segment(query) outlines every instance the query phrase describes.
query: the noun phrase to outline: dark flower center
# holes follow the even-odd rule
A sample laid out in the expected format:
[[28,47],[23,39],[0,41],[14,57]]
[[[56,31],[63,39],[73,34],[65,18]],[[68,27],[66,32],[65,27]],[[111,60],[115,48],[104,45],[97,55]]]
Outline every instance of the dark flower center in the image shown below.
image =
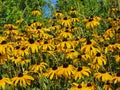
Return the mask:
[[71,9],[71,11],[75,11],[75,9]]
[[27,48],[23,47],[20,49],[24,51],[24,50]]
[[19,46],[14,47],[17,49],[18,49],[21,47]]
[[19,73],[18,76],[18,77],[22,77],[23,75],[23,73]]
[[66,37],[65,39],[64,37],[63,41],[67,41]]
[[48,41],[45,41],[44,44],[48,44]]
[[78,85],[78,88],[82,88],[82,86],[80,85]]
[[67,68],[68,66],[68,64],[66,62],[64,65],[63,63],[63,68]]
[[77,57],[81,59],[83,57],[81,55],[77,55],[79,56]]
[[56,11],[58,13],[62,13],[60,11]]
[[88,82],[87,87],[91,87],[92,86],[90,82],[89,84]]
[[108,28],[108,29],[112,28],[111,24]]
[[39,27],[38,25],[36,29],[41,29],[40,25]]
[[66,20],[69,18],[65,17],[62,19]]
[[104,70],[99,71],[102,73],[106,73],[106,71]]
[[82,67],[78,67],[78,69],[76,70],[81,71],[82,69]]
[[117,74],[118,77],[120,77],[120,70]]
[[7,44],[7,43],[4,39],[1,43],[3,46],[3,44]]
[[99,53],[97,53],[96,56],[99,57],[102,55]]
[[116,43],[114,42],[110,43],[113,45]]
[[51,70],[57,70],[57,67],[55,66],[51,68],[53,69]]
[[107,45],[109,44],[104,44],[105,47],[109,46]]
[[75,52],[73,49],[71,52]]
[[33,44],[35,41],[32,39],[30,39],[28,40],[30,44]]
[[89,22],[93,21],[93,18],[91,18],[90,17]]
[[66,28],[65,32],[69,32],[68,28],[67,30]]
[[2,76],[0,74],[0,80],[2,80]]
[[19,58],[15,56],[14,59],[15,59]]
[[74,29],[76,27],[72,26],[71,29]]
[[110,85],[109,81],[108,83],[107,81],[106,85]]
[[2,56],[1,52],[0,55],[1,56]]
[[87,45],[90,45],[92,42],[91,43],[90,39],[87,40]]

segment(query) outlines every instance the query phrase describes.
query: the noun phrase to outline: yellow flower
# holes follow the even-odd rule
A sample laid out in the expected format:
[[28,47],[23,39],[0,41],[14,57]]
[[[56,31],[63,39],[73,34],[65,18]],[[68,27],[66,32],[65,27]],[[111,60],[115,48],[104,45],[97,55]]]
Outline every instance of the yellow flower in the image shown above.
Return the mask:
[[52,51],[53,51],[55,47],[54,46],[53,44],[47,41],[44,41],[44,44],[41,45],[40,48],[43,52]]
[[93,63],[96,63],[101,66],[104,65],[106,65],[107,60],[105,56],[102,54],[98,52],[97,54],[96,52],[96,56],[93,56]]
[[46,74],[46,75],[49,79],[50,77],[50,80],[54,79],[58,79],[59,75],[58,74],[58,68],[59,67],[55,66],[51,68],[48,68]]
[[71,19],[70,17],[71,22],[79,22],[79,18],[75,15],[71,15]]
[[4,24],[4,28],[11,30],[15,30],[19,27],[12,24]]
[[112,79],[114,83],[115,84],[120,82],[120,70],[119,72],[115,73],[112,78]]
[[61,38],[66,38],[70,40],[74,39],[73,38],[73,34],[71,33],[67,30],[66,31],[62,31],[59,36]]
[[60,24],[66,27],[68,26],[69,28],[71,24],[71,20],[67,17],[64,17],[64,19],[63,17],[61,21],[60,19]]
[[115,36],[115,29],[113,27],[109,26],[109,27],[106,31],[103,36],[104,36],[105,40],[109,40]]
[[70,51],[66,53],[66,58],[69,59],[73,59],[78,57],[79,54],[80,53],[74,50],[70,50]]
[[75,14],[75,16],[78,12],[74,9],[71,9],[70,12],[70,14]]
[[83,76],[89,76],[91,72],[89,68],[84,66],[80,67],[79,67],[75,69],[73,76],[75,80],[77,80],[83,78],[85,77]]
[[3,53],[4,54],[11,51],[12,50],[13,50],[12,44],[11,46],[10,43],[5,40],[3,40],[0,44],[0,53]]
[[95,52],[100,52],[101,50],[98,44],[96,44],[98,43],[93,40],[87,39],[87,40],[83,45],[81,48],[81,52],[89,55],[95,55],[97,53]]
[[111,82],[112,78],[112,77],[108,72],[102,71],[100,72],[94,74],[96,75],[94,75],[96,79],[98,79],[100,81],[107,82]]
[[74,72],[74,66],[66,63],[65,64],[64,63],[62,67],[61,65],[58,69],[58,73],[56,73],[60,76],[62,76],[66,78],[70,79]]
[[18,24],[24,21],[24,19],[22,18],[18,19],[20,20],[16,20],[17,25]]
[[59,17],[57,18],[62,17],[64,16],[62,12],[58,11],[56,11],[53,16],[55,17]]
[[63,41],[59,43],[58,42],[57,49],[63,51],[67,49],[74,49],[74,44],[72,42],[67,40],[68,39],[63,39]]
[[35,16],[39,16],[43,14],[38,10],[33,10],[31,13],[31,15]]
[[114,58],[115,56],[115,60],[118,64],[120,61],[120,55],[115,55]]
[[23,73],[19,73],[18,76],[13,77],[11,80],[14,86],[20,85],[22,87],[23,86],[30,85],[32,83],[29,81],[33,80],[32,81],[35,79],[31,76]]
[[6,60],[7,62],[7,58],[5,54],[1,54],[0,52],[0,66],[2,63],[3,65]]
[[29,38],[28,43],[27,45],[29,50],[31,50],[32,53],[38,52],[38,43],[33,40],[34,39],[30,39]]
[[9,78],[2,77],[0,74],[0,87],[4,90],[5,90],[6,83],[7,84],[12,84],[12,83]]
[[112,87],[113,86],[109,83],[104,83],[102,87],[102,90],[113,90]]
[[38,72],[42,73],[44,69],[45,71],[46,67],[47,65],[48,67],[47,63],[43,62],[33,65],[31,65],[29,69],[32,71],[37,72]]

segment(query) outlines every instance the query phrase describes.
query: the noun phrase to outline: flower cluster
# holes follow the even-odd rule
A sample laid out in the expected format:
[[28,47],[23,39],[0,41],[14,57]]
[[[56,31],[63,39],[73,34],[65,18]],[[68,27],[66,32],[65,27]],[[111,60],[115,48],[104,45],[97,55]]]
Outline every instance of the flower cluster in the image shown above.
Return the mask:
[[[57,11],[54,13],[52,18],[45,22],[39,21],[35,21],[32,23],[25,25],[21,28],[20,24],[25,20],[22,18],[16,21],[16,24],[4,24],[4,30],[2,30],[2,36],[0,36],[0,73],[1,71],[0,78],[0,87],[4,90],[8,87],[11,89],[16,88],[29,89],[34,87],[38,88],[42,90],[62,90],[62,88],[68,88],[71,90],[100,90],[97,88],[102,88],[102,90],[115,90],[113,89],[119,90],[120,86],[120,18],[112,18],[114,17],[103,18],[99,16],[92,15],[89,17],[84,18],[80,18],[78,13],[76,9],[71,9],[69,13],[66,15],[60,11]],[[31,12],[32,17],[39,16],[42,14],[39,10],[35,10]],[[102,28],[102,24],[105,24],[104,28]]]

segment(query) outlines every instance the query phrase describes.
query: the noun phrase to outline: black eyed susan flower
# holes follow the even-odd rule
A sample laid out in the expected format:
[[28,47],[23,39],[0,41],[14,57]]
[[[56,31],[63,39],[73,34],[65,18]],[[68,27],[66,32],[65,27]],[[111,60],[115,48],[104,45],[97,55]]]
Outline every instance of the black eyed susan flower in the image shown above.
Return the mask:
[[26,86],[31,84],[31,81],[35,80],[34,79],[32,76],[25,74],[21,72],[21,73],[18,74],[18,76],[13,77],[11,80],[14,86],[18,86],[18,85],[22,87],[22,86]]
[[81,84],[76,83],[72,83],[72,85],[70,89],[71,90],[86,90],[86,85],[83,81]]
[[63,51],[67,49],[74,49],[75,48],[73,43],[72,42],[67,40],[67,39],[64,38],[62,41],[63,42],[58,43],[57,48],[59,50]]
[[113,90],[112,87],[112,85],[108,82],[106,83],[104,83],[102,87],[102,90]]
[[83,90],[97,90],[97,88],[95,84],[93,83],[87,83],[85,89]]
[[68,51],[66,54],[66,58],[69,59],[73,59],[78,57],[79,53],[78,51],[77,53],[77,51],[73,49],[73,50]]
[[88,39],[86,41],[81,48],[81,52],[87,54],[91,55],[95,55],[97,53],[95,52],[100,52],[101,50],[99,46],[96,41]]
[[104,65],[106,65],[107,60],[105,56],[104,55],[104,54],[98,52],[98,54],[97,52],[93,59],[93,63],[96,63],[101,66]]
[[115,36],[115,28],[111,26],[109,26],[109,27],[106,31],[103,36],[104,36],[105,40],[109,40]]
[[23,22],[24,20],[25,19],[21,18],[17,20],[16,19],[16,24],[19,24]]
[[47,65],[48,67],[47,63],[43,62],[33,65],[31,65],[29,69],[34,72],[38,72],[42,73],[44,69],[45,71],[46,67]]
[[112,77],[109,73],[105,71],[100,71],[102,72],[95,73],[94,77],[98,80],[100,81],[107,82],[111,82],[112,78]]
[[70,40],[74,39],[73,38],[73,34],[68,31],[68,29],[66,30],[61,32],[59,36],[61,38],[66,38]]
[[71,23],[71,20],[67,17],[65,17],[60,20],[60,24],[66,27],[70,27]]
[[54,79],[58,79],[59,75],[58,74],[58,67],[56,65],[51,68],[48,68],[46,74],[47,77],[51,79],[50,80]]
[[60,76],[62,76],[66,78],[70,79],[74,72],[74,68],[75,69],[73,65],[65,63],[66,64],[64,64],[58,68],[58,73],[56,73]]
[[93,28],[100,25],[99,21],[101,21],[99,19],[101,18],[95,17],[94,19],[94,16],[91,16],[91,17],[83,21],[87,22],[86,23],[86,27],[87,29],[92,28]]
[[75,80],[84,78],[84,76],[89,76],[91,72],[89,68],[84,66],[80,67],[79,67],[75,69],[73,76]]
[[6,54],[4,54],[0,53],[0,65],[5,63],[6,60],[7,62],[7,58]]
[[72,14],[76,15],[78,13],[76,9],[71,9],[70,12],[71,16]]
[[112,79],[114,83],[115,84],[120,82],[120,71],[119,71],[113,75],[112,78]]
[[64,16],[62,12],[60,11],[56,11],[53,16],[57,18],[63,17]]
[[16,26],[12,24],[4,24],[4,28],[10,30],[14,30],[18,29],[18,26]]
[[6,90],[5,89],[6,84],[12,84],[11,80],[8,78],[2,77],[0,74],[0,88],[1,86],[2,90]]
[[71,19],[70,17],[71,22],[79,22],[79,18],[75,15],[71,15]]
[[43,42],[45,43],[41,45],[40,48],[43,52],[52,51],[53,51],[55,47],[54,48],[54,44],[53,44],[46,40],[46,41]]
[[41,16],[43,14],[39,11],[41,10],[33,10],[31,13],[31,15],[36,16]]
[[120,55],[115,55],[114,58],[115,56],[115,60],[118,64],[120,61]]
[[38,44],[34,39],[30,39],[29,38],[28,43],[27,45],[29,50],[31,50],[32,53],[38,52]]

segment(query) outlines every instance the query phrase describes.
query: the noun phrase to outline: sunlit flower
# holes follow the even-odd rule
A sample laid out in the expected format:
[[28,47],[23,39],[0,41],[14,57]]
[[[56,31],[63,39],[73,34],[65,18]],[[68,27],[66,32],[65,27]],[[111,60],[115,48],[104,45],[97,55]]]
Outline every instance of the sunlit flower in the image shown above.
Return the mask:
[[120,82],[120,71],[116,73],[112,76],[112,79],[114,83],[115,84]]
[[112,76],[107,72],[103,71],[99,72],[94,74],[96,75],[94,75],[97,80],[105,82],[110,82],[112,80]]
[[27,47],[28,45],[28,47],[32,53],[38,52],[38,43],[34,41],[36,40],[33,39],[29,39],[28,42]]
[[94,58],[93,59],[93,63],[96,63],[100,65],[100,66],[105,65],[106,65],[107,60],[105,56],[102,54],[98,52],[98,54],[97,52],[95,56],[93,56]]
[[12,83],[9,78],[2,77],[0,74],[0,87],[4,90],[5,90],[6,84],[12,84]]
[[76,69],[73,76],[75,80],[81,79],[85,77],[83,76],[89,76],[91,72],[89,68],[84,66],[80,67],[76,68]]
[[71,20],[67,17],[65,17],[60,20],[60,24],[67,27],[68,26],[69,28],[71,24]]
[[34,79],[32,76],[25,74],[21,72],[21,73],[18,74],[18,76],[13,77],[11,80],[14,86],[20,85],[21,87],[29,85],[31,85],[31,81],[35,80]]
[[6,54],[4,54],[0,53],[0,65],[5,63],[6,60],[7,62],[7,58]]
[[102,87],[102,90],[113,90],[112,87],[113,86],[109,83],[104,83]]
[[88,39],[86,41],[81,48],[81,52],[84,53],[91,55],[95,55],[96,53],[101,51],[101,50],[96,41]]
[[31,71],[38,72],[42,73],[44,69],[45,71],[46,67],[47,65],[48,67],[47,63],[43,62],[40,63],[29,66],[31,67],[29,68]]
[[47,71],[46,75],[49,79],[50,77],[50,80],[54,79],[58,79],[59,75],[58,74],[58,68],[59,67],[55,66],[51,68],[48,68]]
[[39,11],[41,10],[33,10],[31,13],[31,15],[35,16],[39,16],[43,14]]
[[58,11],[56,11],[53,16],[58,17],[63,17],[64,16],[62,12]]
[[66,78],[70,79],[74,72],[74,66],[70,64],[65,63],[64,65],[63,63],[63,65],[59,67],[57,75],[58,74],[60,77],[61,75],[64,76]]

